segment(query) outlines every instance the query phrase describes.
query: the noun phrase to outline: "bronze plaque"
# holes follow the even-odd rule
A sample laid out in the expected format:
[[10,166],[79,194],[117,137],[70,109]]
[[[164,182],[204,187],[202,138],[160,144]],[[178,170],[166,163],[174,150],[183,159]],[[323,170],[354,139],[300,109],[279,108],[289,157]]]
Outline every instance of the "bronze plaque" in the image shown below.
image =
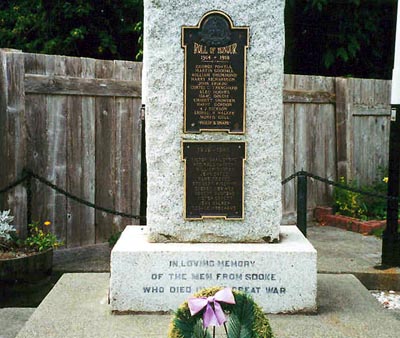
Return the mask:
[[226,13],[219,11],[211,11],[204,15],[196,27],[182,26],[182,46],[185,52],[184,79],[184,133],[198,133],[204,131],[226,131],[230,133],[243,134],[245,130],[246,62],[246,53],[249,42],[249,27],[234,27],[231,19]]
[[213,142],[191,141],[182,141],[183,159],[185,163],[185,196],[184,217],[188,220],[200,220],[206,218],[223,218],[229,220],[242,220],[244,213],[244,162],[246,158],[246,153],[245,142]]

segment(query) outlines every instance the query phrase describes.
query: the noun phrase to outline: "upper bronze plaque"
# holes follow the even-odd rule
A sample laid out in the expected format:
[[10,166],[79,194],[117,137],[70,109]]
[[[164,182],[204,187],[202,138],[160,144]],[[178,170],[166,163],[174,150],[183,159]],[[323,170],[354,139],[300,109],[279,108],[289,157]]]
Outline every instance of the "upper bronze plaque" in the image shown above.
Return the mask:
[[226,131],[230,133],[245,134],[246,60],[246,51],[249,44],[249,27],[233,27],[233,22],[228,15],[220,11],[212,11],[205,14],[196,27],[182,26],[182,46],[185,50],[184,83],[184,133],[198,133],[204,131]]

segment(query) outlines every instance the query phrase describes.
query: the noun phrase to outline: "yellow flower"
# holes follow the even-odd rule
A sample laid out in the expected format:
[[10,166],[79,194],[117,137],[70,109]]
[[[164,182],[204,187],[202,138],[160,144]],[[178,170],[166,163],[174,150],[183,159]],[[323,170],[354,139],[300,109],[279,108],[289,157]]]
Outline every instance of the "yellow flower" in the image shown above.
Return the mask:
[[388,183],[388,177],[384,177],[382,181],[386,183]]
[[51,224],[51,222],[49,221],[45,221],[44,224],[46,226],[50,226]]

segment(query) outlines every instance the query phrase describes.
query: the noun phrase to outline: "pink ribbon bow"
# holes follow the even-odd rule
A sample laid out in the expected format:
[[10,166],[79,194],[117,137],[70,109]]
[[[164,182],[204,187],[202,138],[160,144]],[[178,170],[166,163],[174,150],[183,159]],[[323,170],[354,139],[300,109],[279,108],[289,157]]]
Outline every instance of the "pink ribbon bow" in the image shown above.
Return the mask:
[[222,302],[230,304],[235,304],[234,297],[231,288],[225,288],[215,293],[217,294],[213,296],[207,297],[193,298],[189,298],[188,303],[189,308],[192,316],[196,314],[206,307],[206,309],[203,315],[203,327],[206,328],[210,326],[220,326],[226,322],[227,320],[219,302]]

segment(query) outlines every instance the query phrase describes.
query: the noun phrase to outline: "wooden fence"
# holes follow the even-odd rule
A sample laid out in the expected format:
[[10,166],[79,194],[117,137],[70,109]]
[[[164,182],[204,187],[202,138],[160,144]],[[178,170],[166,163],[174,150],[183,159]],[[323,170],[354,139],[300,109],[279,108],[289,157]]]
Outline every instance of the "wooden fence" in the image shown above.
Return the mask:
[[[26,167],[71,193],[98,205],[124,212],[139,215],[140,209],[141,123],[139,113],[141,101],[141,63],[92,59],[22,53],[14,50],[1,49],[0,57],[0,189],[15,180]],[[282,178],[302,169],[317,175],[335,180],[342,176],[368,182],[376,175],[378,167],[387,164],[390,111],[389,101],[390,81],[291,75],[285,75],[284,94],[284,155]],[[111,215],[83,206],[40,184],[35,184],[33,188],[34,198],[33,219],[53,221],[53,230],[70,247],[106,241],[111,234],[129,224],[135,224],[134,220]],[[26,189],[21,185],[0,199],[0,210],[10,208],[16,217],[14,224],[26,225]],[[309,185],[308,205],[311,211],[317,204],[331,204],[332,188],[312,180]],[[283,187],[284,223],[294,223],[296,187],[294,180]]]
[[[141,101],[141,63],[97,60],[92,59],[22,53],[15,51],[1,50],[0,85],[1,96],[0,107],[0,173],[0,187],[4,187],[18,177],[25,166],[34,172],[73,194],[101,206],[132,214],[139,214],[140,196],[140,166],[141,124],[139,113]],[[69,246],[86,245],[107,240],[111,233],[127,224],[134,224],[133,220],[110,215],[79,204],[37,182],[33,187],[33,220],[52,220],[54,232]],[[26,225],[26,189],[20,186],[3,198],[3,208],[11,208],[16,218],[15,224]]]
[[[284,90],[284,158],[282,176],[286,177],[302,169],[309,172],[335,181],[342,176],[350,180],[356,180],[361,183],[368,183],[374,180],[379,171],[379,167],[387,167],[388,159],[389,130],[390,118],[390,81],[369,79],[335,78],[313,76],[285,75]],[[332,203],[332,188],[323,183],[309,180],[308,206],[311,211],[316,205],[327,205]],[[293,181],[284,187],[283,192],[284,221],[290,223],[294,221],[296,187]]]

